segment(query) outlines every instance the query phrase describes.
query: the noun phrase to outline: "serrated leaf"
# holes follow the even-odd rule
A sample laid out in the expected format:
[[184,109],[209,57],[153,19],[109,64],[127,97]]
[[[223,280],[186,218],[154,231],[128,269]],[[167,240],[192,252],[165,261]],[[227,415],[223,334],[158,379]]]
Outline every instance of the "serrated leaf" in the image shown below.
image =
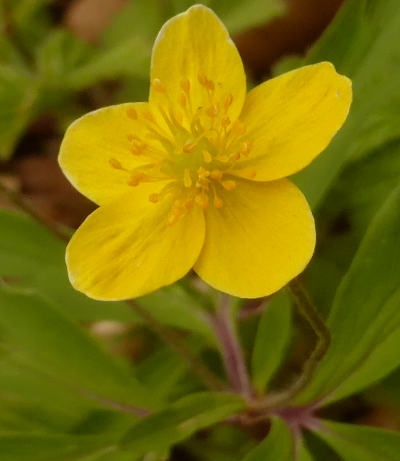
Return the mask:
[[329,422],[324,420],[322,429],[315,433],[338,453],[343,461],[398,461],[400,452],[400,433],[381,429],[377,429],[369,427]]
[[400,38],[400,3],[396,0],[348,0],[344,5],[321,39],[312,48],[305,62],[307,64],[328,60],[335,64],[338,71],[350,77],[353,81],[354,99],[349,119],[328,148],[312,165],[295,176],[295,180],[315,208],[319,204],[323,196],[338,174],[344,163],[354,157],[365,155],[373,149],[389,141],[400,137],[400,98],[398,90],[398,83],[400,76],[400,49],[398,45]]
[[260,318],[257,330],[252,357],[252,380],[256,389],[260,392],[264,391],[271,378],[281,364],[290,339],[291,321],[291,303],[287,292],[281,292],[274,298],[270,302]]
[[265,461],[270,460],[289,461],[293,461],[294,457],[294,445],[290,429],[289,428],[284,421],[278,418],[274,418],[272,421],[271,429],[267,437],[254,449],[245,457],[243,461]]
[[222,421],[243,409],[244,403],[241,398],[231,394],[205,392],[186,396],[171,405],[165,410],[151,415],[146,418],[135,423],[121,441],[119,445],[123,450],[129,450],[133,455],[140,456],[152,451],[162,451],[188,438],[197,431]]
[[[318,368],[311,384],[300,398],[301,402],[330,394],[340,387],[360,366],[367,364],[371,355],[385,341],[387,337],[400,327],[400,239],[400,188],[397,188],[390,196],[369,227],[350,268],[339,287],[335,297],[328,323],[332,336],[332,344],[326,356]],[[358,387],[362,385],[362,375],[357,378]]]
[[62,383],[78,394],[100,401],[109,399],[124,404],[135,405],[141,407],[150,406],[156,402],[139,383],[132,377],[129,369],[107,355],[91,338],[43,299],[37,295],[16,293],[6,287],[0,287],[0,332],[5,346],[11,349],[17,357],[34,368]]

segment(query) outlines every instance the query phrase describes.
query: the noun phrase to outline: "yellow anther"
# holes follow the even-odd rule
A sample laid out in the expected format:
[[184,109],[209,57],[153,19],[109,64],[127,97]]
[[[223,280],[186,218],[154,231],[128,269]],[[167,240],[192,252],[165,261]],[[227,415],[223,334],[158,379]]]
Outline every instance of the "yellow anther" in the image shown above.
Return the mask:
[[210,163],[212,160],[212,156],[208,151],[204,150],[202,152],[202,156],[205,163]]
[[182,148],[182,151],[187,154],[193,152],[193,151],[196,147],[197,144],[196,143],[192,141],[187,141]]
[[183,180],[185,188],[189,188],[191,187],[193,182],[191,177],[190,170],[186,168],[184,171],[184,180]]
[[185,208],[188,212],[191,208],[192,210],[192,208],[194,204],[193,200],[187,200],[185,203]]
[[179,219],[181,215],[175,210],[171,210],[171,211],[168,216],[168,224],[171,226],[175,224]]
[[254,179],[256,175],[257,174],[255,169],[250,168],[246,168],[246,169],[241,170],[242,175],[247,178],[250,179]]
[[183,116],[181,112],[175,111],[173,112],[173,116],[176,122],[181,125],[183,121]]
[[180,85],[181,89],[187,94],[189,93],[190,89],[190,83],[188,79],[183,79],[182,81],[181,79]]
[[154,118],[152,114],[149,110],[145,110],[142,112],[143,116],[143,117],[152,122],[154,122]]
[[146,146],[146,144],[141,141],[137,139],[133,139],[132,142],[131,148],[130,149],[131,153],[135,155],[141,155]]
[[203,167],[199,167],[198,171],[197,171],[199,180],[200,179],[204,179],[207,178],[210,174],[210,172]]
[[153,193],[149,195],[149,201],[153,203],[157,203],[158,202],[160,198],[159,194],[155,193]]
[[157,78],[152,81],[152,88],[156,91],[160,93],[164,93],[165,92],[165,88],[160,79]]
[[214,91],[215,87],[215,85],[213,81],[207,79],[206,82],[206,88],[210,90],[210,91]]
[[246,133],[246,127],[241,121],[237,120],[236,120],[233,125],[232,129],[236,135],[240,136]]
[[201,85],[205,87],[206,87],[207,83],[207,79],[205,75],[201,74],[198,74],[198,80]]
[[180,93],[179,98],[178,96],[178,101],[180,105],[184,108],[186,107],[187,101],[186,97],[184,93]]
[[231,121],[229,118],[230,117],[224,117],[221,122],[221,124],[223,128],[227,128],[230,125]]
[[138,118],[137,111],[133,108],[129,108],[127,111],[127,113],[128,117],[134,120],[137,120]]
[[233,101],[233,96],[232,94],[228,94],[228,96],[227,94],[224,101],[224,105],[225,109],[228,109],[232,103]]
[[236,186],[236,182],[233,180],[224,180],[226,181],[222,181],[221,183],[225,190],[230,191],[234,190]]
[[236,161],[240,159],[240,152],[237,152],[235,153],[231,155],[230,154],[229,160],[234,161]]
[[219,112],[218,104],[214,103],[206,109],[206,114],[210,117],[212,118],[217,116]]
[[114,158],[110,158],[109,161],[110,166],[115,169],[121,170],[125,170],[124,169],[121,164],[118,160]]
[[246,156],[248,156],[248,155],[250,151],[250,144],[247,142],[243,142],[240,147],[240,153]]
[[128,181],[128,185],[131,186],[136,187],[145,177],[146,176],[142,173],[138,172],[134,173],[132,173],[132,174]]
[[209,203],[209,199],[208,195],[204,193],[201,193],[195,196],[195,201],[202,209],[206,209],[208,207]]
[[217,180],[221,180],[223,176],[223,172],[220,170],[216,170],[218,169],[211,171],[210,176],[212,179]]
[[218,194],[214,194],[214,207],[217,209],[221,209],[223,207],[223,203],[222,199],[218,196],[216,195]]

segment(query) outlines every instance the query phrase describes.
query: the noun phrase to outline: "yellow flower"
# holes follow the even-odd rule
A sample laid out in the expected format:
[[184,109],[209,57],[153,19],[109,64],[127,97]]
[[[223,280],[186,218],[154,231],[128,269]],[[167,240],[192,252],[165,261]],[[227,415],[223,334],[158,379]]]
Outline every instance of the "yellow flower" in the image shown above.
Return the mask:
[[315,227],[310,209],[300,190],[285,178],[306,166],[325,148],[346,119],[352,96],[350,80],[336,73],[332,64],[325,62],[301,68],[265,82],[246,94],[246,81],[241,59],[223,24],[209,8],[197,5],[170,20],[162,27],[153,48],[149,102],[121,104],[94,111],[77,120],[69,127],[61,147],[59,161],[65,174],[76,188],[100,206],[78,229],[68,245],[66,257],[70,280],[76,289],[95,299],[116,300],[140,296],[176,281],[192,268],[206,282],[219,290],[241,297],[261,297],[275,292],[303,270],[313,254],[315,243]]

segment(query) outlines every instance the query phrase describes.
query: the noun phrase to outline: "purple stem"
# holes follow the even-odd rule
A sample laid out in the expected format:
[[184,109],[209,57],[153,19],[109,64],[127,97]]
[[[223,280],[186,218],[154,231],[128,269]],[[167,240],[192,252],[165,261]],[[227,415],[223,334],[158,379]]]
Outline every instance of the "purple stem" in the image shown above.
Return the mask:
[[222,354],[225,367],[231,387],[236,392],[248,399],[253,398],[253,393],[244,358],[243,351],[238,338],[235,326],[230,315],[230,301],[229,297],[225,297],[220,307],[212,318],[212,323],[220,344]]

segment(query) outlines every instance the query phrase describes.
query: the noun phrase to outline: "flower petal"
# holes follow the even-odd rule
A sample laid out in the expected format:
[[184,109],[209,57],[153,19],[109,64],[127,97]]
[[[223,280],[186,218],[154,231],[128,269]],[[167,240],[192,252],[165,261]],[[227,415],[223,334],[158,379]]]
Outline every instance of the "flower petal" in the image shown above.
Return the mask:
[[150,102],[165,104],[165,95],[171,104],[178,106],[180,99],[185,93],[185,85],[181,86],[184,81],[191,83],[189,93],[193,111],[208,104],[210,99],[206,88],[200,84],[199,79],[205,78],[213,82],[219,100],[231,95],[233,99],[229,109],[229,116],[232,121],[237,118],[242,108],[246,93],[246,79],[241,58],[225,27],[213,11],[202,5],[195,5],[185,12],[174,17],[165,23],[158,35],[153,48],[151,71],[151,81],[159,80],[166,90],[164,94],[152,87],[150,93]]
[[206,219],[206,234],[204,246],[194,268],[200,277],[209,284],[217,289],[239,297],[252,298],[265,296],[277,291],[303,270],[313,254],[315,243],[315,230],[313,217],[304,196],[298,188],[286,179],[263,183],[238,179],[236,190],[222,194],[223,208],[217,210],[213,207],[207,208]]
[[140,296],[172,283],[186,274],[192,267],[198,256],[204,241],[205,227],[203,214],[199,207],[194,207],[173,225],[169,225],[167,219],[173,199],[166,199],[150,206],[138,200],[135,190],[109,204],[99,208],[88,217],[73,236],[67,248],[66,258],[70,281],[75,288],[92,298],[102,300],[118,300]]
[[[64,173],[76,189],[96,203],[102,205],[110,202],[117,197],[129,191],[128,181],[130,176],[128,171],[149,161],[145,157],[132,154],[132,135],[143,137],[147,134],[143,117],[135,119],[136,113],[148,110],[149,103],[129,103],[104,108],[88,113],[71,124],[66,133],[60,149],[59,163]],[[118,162],[124,169],[117,169],[110,164],[114,161]]]
[[236,174],[246,177],[246,169],[256,172],[255,181],[275,180],[293,174],[306,166],[320,153],[325,149],[344,122],[348,114],[352,98],[351,80],[337,73],[331,63],[323,62],[318,64],[303,67],[267,81],[250,91],[245,102],[240,118],[247,127],[249,139],[254,143],[248,159],[237,163],[236,167],[242,170]]

